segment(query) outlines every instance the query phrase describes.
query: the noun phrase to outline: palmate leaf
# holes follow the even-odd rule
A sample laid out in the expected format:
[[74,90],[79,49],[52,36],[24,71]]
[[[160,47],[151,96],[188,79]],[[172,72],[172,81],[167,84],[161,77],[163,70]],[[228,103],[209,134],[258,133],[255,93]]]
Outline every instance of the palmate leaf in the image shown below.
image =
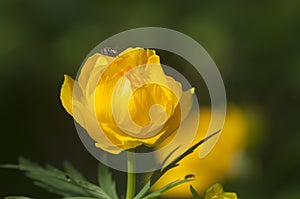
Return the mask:
[[[202,144],[207,141],[214,136],[218,134],[221,130],[221,129],[217,131],[208,136],[197,143],[191,147],[182,154],[176,158],[169,164],[167,166],[160,170],[156,170],[152,175],[150,179],[146,184],[134,198],[135,199],[140,199],[148,192],[152,185],[156,183],[160,177],[166,173],[169,170],[179,165],[178,162],[184,158],[188,155],[194,152],[194,150]],[[174,153],[175,149],[176,150],[178,149],[176,148],[170,153]],[[171,155],[168,155],[166,159],[168,158],[169,160],[170,156]],[[162,162],[164,163],[167,161],[165,160]]]
[[77,184],[86,190],[90,195],[91,196],[96,197],[102,199],[112,199],[107,193],[103,191],[103,189],[98,186],[86,181],[80,181],[74,180],[76,184]]
[[58,195],[67,197],[71,194],[67,193],[69,194],[65,193],[64,189],[62,192],[60,189],[53,188],[53,187],[37,181],[35,181],[34,184],[35,185],[49,192],[49,193],[53,193]]
[[39,165],[28,160],[23,158],[19,158],[19,165],[1,165],[1,167],[6,168],[17,169],[23,171],[25,171],[25,175],[30,178],[34,180],[36,185],[58,195],[65,197],[76,197],[80,196],[93,197],[100,199],[111,199],[100,187],[89,182],[85,180],[83,176],[69,163],[65,163],[66,172],[57,169],[49,165],[44,168]]
[[156,191],[155,191],[144,197],[141,199],[152,199],[156,198],[162,194],[163,193],[169,190],[170,189],[175,187],[181,184],[192,181],[193,180],[185,179],[183,180],[177,180],[168,184],[165,186]]
[[69,174],[68,175],[74,178],[79,180],[86,181],[85,177],[69,162],[68,161],[64,161],[63,165],[64,167],[65,172]]
[[116,190],[116,185],[112,178],[112,174],[109,169],[108,167],[103,164],[99,163],[98,166],[98,182],[101,188],[113,199],[118,199],[118,196]]

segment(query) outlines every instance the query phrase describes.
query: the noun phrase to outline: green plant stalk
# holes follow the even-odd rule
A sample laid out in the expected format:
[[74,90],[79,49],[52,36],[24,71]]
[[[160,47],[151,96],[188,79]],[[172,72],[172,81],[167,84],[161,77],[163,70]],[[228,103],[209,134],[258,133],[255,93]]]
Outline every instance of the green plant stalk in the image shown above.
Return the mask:
[[127,156],[127,163],[128,167],[127,176],[127,186],[126,199],[133,199],[135,194],[136,179],[135,168],[135,160],[134,149],[132,149],[128,151]]

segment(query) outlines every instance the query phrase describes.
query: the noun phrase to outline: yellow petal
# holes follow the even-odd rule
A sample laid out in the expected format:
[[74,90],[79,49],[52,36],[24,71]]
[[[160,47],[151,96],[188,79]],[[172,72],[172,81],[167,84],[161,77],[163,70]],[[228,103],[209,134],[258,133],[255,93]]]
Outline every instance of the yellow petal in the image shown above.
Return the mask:
[[[93,77],[99,73],[103,68],[107,67],[114,58],[109,56],[107,56],[97,53],[95,53],[95,54],[88,58],[87,59],[83,66],[82,66],[78,80],[80,87],[84,90],[86,90],[88,84],[91,80],[95,80],[96,79],[91,77]],[[98,83],[100,75],[97,80],[92,82],[93,83]],[[95,90],[96,85],[94,84],[89,87],[93,87]]]
[[155,50],[146,49],[140,48],[129,48],[120,53],[118,57],[123,57],[127,59],[129,59],[129,56],[133,61],[134,59],[134,66],[139,66],[147,63],[149,57],[152,57],[150,56],[155,55]]
[[[110,146],[109,142],[110,142],[101,129],[98,125],[98,122],[96,118],[93,113],[89,110],[84,98],[83,97],[81,92],[74,92],[74,87],[76,83],[72,78],[65,74],[64,79],[65,77],[64,82],[61,89],[61,100],[64,107],[67,111],[68,113],[72,115],[77,122],[86,130],[91,137],[93,139],[97,142],[100,142],[105,143],[105,148],[109,149],[110,151],[111,152],[118,153],[122,150],[114,145],[116,144],[111,144]],[[79,86],[76,86],[76,90],[80,89]]]
[[166,77],[167,81],[167,84],[170,89],[176,96],[178,100],[180,100],[182,93],[182,87],[181,83],[177,81],[173,78],[169,76]]
[[124,150],[125,149],[114,146],[108,146],[107,144],[100,142],[96,142],[95,145],[96,147],[106,151],[113,154],[118,154]]
[[70,76],[66,75],[64,75],[64,80],[63,84],[61,88],[60,98],[63,106],[70,115],[73,115],[72,106],[72,97],[73,93],[74,81]]
[[145,73],[148,77],[147,83],[153,83],[162,84],[162,85],[167,87],[168,86],[166,76],[161,66],[159,56],[155,55],[153,55],[148,59],[147,66],[146,64],[144,75]]
[[100,126],[96,116],[93,110],[89,109],[90,108],[86,104],[85,98],[78,96],[74,97],[73,95],[73,113],[72,113],[74,118],[86,131],[89,135],[96,143],[96,147],[102,146],[101,147],[101,148],[111,153],[118,153],[122,151],[124,149],[117,146],[122,145],[122,141],[119,140],[115,137],[109,134],[105,133],[101,126]]
[[113,117],[116,122],[116,123],[124,132],[129,134],[138,136],[139,132],[141,131],[142,127],[136,124],[132,121],[131,116],[129,112],[129,102],[130,98],[133,93],[130,82],[125,76],[121,77],[117,84],[115,88],[112,96],[111,107],[112,107]]
[[158,104],[159,105],[165,110],[166,116],[166,117],[164,121],[156,121],[161,124],[165,123],[168,118],[172,115],[175,109],[178,102],[176,96],[167,87],[157,84],[147,84],[134,91],[132,96],[129,102],[129,111],[134,122],[135,121],[138,125],[142,126],[146,126],[150,124],[151,123],[151,119],[149,114],[150,108],[154,105]]
[[191,110],[191,109],[193,105],[193,100],[194,90],[196,89],[192,88],[188,90],[184,92],[183,91],[180,101],[181,107],[181,111],[182,115],[181,116],[183,121],[185,119]]
[[112,79],[113,78],[119,78],[125,74],[123,73],[125,73],[132,69],[136,67],[141,66],[146,64],[148,60],[148,57],[155,54],[155,50],[146,50],[138,48],[136,49],[127,50],[126,53],[122,53],[117,57],[113,60],[113,61],[106,69],[103,74],[101,78],[103,81],[107,81]]
[[[185,142],[185,139],[188,143],[189,140],[187,140],[190,137],[187,135],[194,132],[189,132],[194,130],[195,126],[195,124],[188,124],[195,119],[192,119],[186,122],[184,121],[185,119],[189,114],[193,105],[193,100],[194,88],[191,88],[183,93],[180,100],[180,104],[178,103],[174,112],[172,116],[165,125],[164,129],[162,129],[166,132],[164,134],[156,144],[159,145],[158,148],[165,146],[171,142],[176,134],[175,131],[177,132],[177,129],[180,125],[181,127],[180,131],[184,131],[186,136],[184,137],[180,137],[180,141]],[[180,145],[182,144],[178,142],[175,148]],[[179,148],[178,152],[185,152],[180,150]],[[176,154],[180,156],[180,153]]]

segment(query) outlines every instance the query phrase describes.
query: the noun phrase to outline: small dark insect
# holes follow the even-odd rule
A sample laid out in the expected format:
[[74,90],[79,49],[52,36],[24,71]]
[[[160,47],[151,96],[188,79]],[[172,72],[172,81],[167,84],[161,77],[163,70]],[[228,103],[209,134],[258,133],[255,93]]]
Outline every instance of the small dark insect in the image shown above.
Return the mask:
[[195,178],[195,175],[193,174],[187,174],[185,177],[185,179],[188,179]]
[[65,176],[67,180],[67,181],[71,181],[71,179],[69,175],[65,175]]
[[107,56],[115,57],[119,54],[119,50],[118,52],[117,48],[106,47],[102,49],[101,48],[100,53]]

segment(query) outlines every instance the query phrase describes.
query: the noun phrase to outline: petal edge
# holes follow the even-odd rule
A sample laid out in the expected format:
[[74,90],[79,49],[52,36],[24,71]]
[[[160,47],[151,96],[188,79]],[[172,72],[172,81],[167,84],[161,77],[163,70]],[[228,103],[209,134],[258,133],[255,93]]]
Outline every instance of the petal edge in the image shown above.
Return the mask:
[[69,114],[73,116],[73,111],[72,107],[73,105],[72,100],[72,96],[74,84],[74,80],[69,76],[65,74],[64,77],[64,81],[61,88],[60,97],[62,104],[65,109]]

